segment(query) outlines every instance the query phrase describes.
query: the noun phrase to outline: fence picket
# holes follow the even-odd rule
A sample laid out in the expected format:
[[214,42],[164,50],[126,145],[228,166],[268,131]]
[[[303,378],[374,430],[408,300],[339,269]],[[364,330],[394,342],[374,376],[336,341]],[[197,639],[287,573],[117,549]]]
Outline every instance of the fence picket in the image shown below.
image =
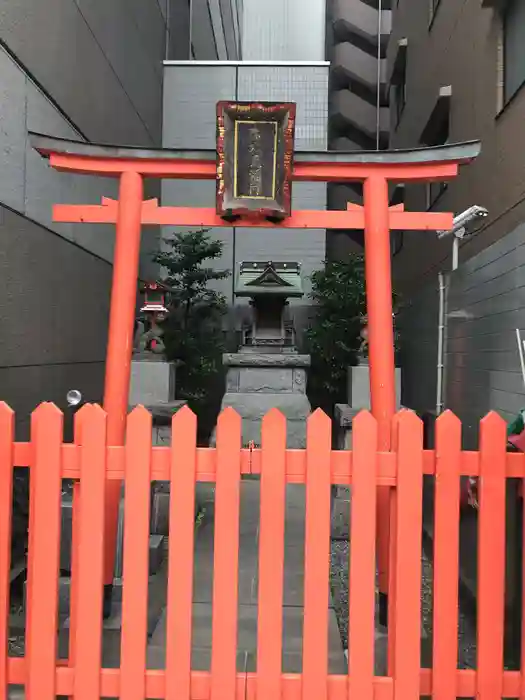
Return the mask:
[[331,442],[331,420],[321,410],[317,410],[309,417],[307,426],[306,509],[305,540],[303,662],[302,700],[326,700],[328,689],[327,683],[328,663],[328,617],[329,595],[330,543],[331,486],[330,464]]
[[8,693],[7,660],[8,656],[9,612],[10,599],[11,536],[11,527],[13,492],[13,471],[14,411],[5,403],[0,401],[0,700],[6,700]]
[[148,603],[149,545],[151,471],[151,445],[152,425],[151,416],[145,408],[139,406],[128,416],[127,423],[125,481],[123,586],[121,660],[121,681],[120,696],[121,700],[144,700],[146,687],[145,675]]
[[[216,480],[216,500],[211,674],[191,673],[194,500],[199,465],[196,416],[187,408],[175,416],[172,424],[170,530],[173,553],[169,562],[166,672],[146,671],[150,488],[152,475],[151,416],[141,407],[129,415],[125,459],[126,487],[121,669],[101,670],[105,488],[111,454],[106,449],[106,414],[97,406],[85,406],[77,417],[77,427],[82,423],[81,446],[63,445],[61,412],[52,404],[42,404],[32,415],[30,516],[25,659],[8,659],[9,581],[13,464],[18,443],[13,443],[14,413],[4,404],[0,404],[0,700],[7,700],[8,683],[25,683],[27,700],[51,700],[63,694],[79,700],[118,694],[124,700],[143,700],[147,695],[172,700],[230,700],[244,696],[266,700],[281,696],[298,700],[340,700],[347,697],[419,700],[420,693],[441,700],[476,694],[480,700],[524,696],[525,682],[519,673],[503,671],[506,479],[517,475],[518,461],[509,472],[505,422],[491,413],[481,423],[479,470],[476,454],[461,452],[461,423],[452,413],[445,413],[436,424],[434,556],[433,670],[420,670],[420,603],[423,464],[428,474],[433,456],[422,449],[422,424],[413,412],[400,412],[393,423],[396,470],[377,449],[377,426],[371,415],[364,412],[355,419],[352,477],[350,600],[349,621],[353,642],[350,646],[348,686],[344,677],[328,677],[328,598],[331,482],[339,473],[331,449],[331,423],[321,411],[308,419],[306,452],[286,452],[286,420],[276,409],[263,420],[261,453],[255,469],[261,473],[261,504],[257,673],[246,677],[236,671],[240,479],[242,466],[240,417],[229,408],[218,421],[217,450],[209,453],[209,477]],[[303,673],[299,676],[282,675],[282,625],[286,482],[296,482],[296,466],[304,463],[306,495]],[[460,476],[469,470],[480,477],[478,541],[478,670],[457,672],[457,639]],[[377,510],[377,484],[387,470],[396,486],[393,507],[390,585],[390,678],[374,679],[375,517]],[[74,567],[76,579],[73,590],[69,668],[57,661],[57,599],[60,541],[62,476],[73,473],[80,481],[80,509],[76,502]]]
[[241,418],[232,408],[226,408],[219,417],[217,428],[217,456],[215,508],[214,563],[211,673],[211,700],[233,700],[236,696],[237,614],[238,586],[239,515],[240,509],[241,437]]
[[58,586],[61,512],[61,448],[63,436],[63,416],[57,407],[49,403],[40,405],[32,414],[31,425],[31,436],[33,451],[33,459],[31,473],[31,507],[33,511],[30,521],[31,528],[28,558],[29,598],[29,627],[26,645],[27,669],[26,696],[28,700],[55,700],[58,605]]
[[[78,580],[79,576],[78,569],[78,563],[80,528],[80,505],[81,499],[80,482],[77,478],[73,484],[72,510],[71,563],[70,598],[69,652],[68,662],[70,666],[74,667],[76,660],[76,625],[78,609]],[[81,444],[81,426],[84,414],[82,411],[75,415],[74,422],[74,442],[77,446]]]
[[[390,536],[389,549],[389,568],[388,595],[389,599],[393,603],[388,605],[387,616],[388,628],[387,643],[387,674],[393,678],[394,673],[395,641],[396,607],[394,602],[396,599],[396,567],[397,537],[397,487],[390,488],[390,510],[389,514],[390,524],[389,532]],[[408,409],[402,409],[394,415],[391,427],[391,446],[392,452],[397,453],[399,437],[399,418]]]
[[272,700],[281,696],[282,647],[285,521],[286,493],[285,461],[286,453],[286,420],[283,414],[274,408],[264,417],[262,425],[262,467],[260,501],[259,560],[258,624],[257,663],[257,697],[261,700]]
[[422,477],[423,459],[422,444],[423,434],[422,423],[415,413],[407,411],[400,415],[398,421],[397,482],[396,562],[395,585],[396,624],[394,630],[394,700],[419,700],[420,692],[420,623],[421,563],[422,495]]
[[197,420],[195,415],[188,407],[184,407],[173,417],[172,424],[170,508],[169,524],[170,540],[171,544],[168,565],[166,637],[166,700],[190,700],[191,693],[192,602],[195,517],[195,492],[197,448]]
[[103,569],[104,549],[104,524],[106,469],[106,413],[97,405],[85,405],[75,418],[82,424],[82,432],[77,435],[80,453],[81,480],[77,498],[77,559],[75,572],[77,576],[75,605],[76,613],[75,624],[70,626],[70,634],[75,636],[74,650],[75,654],[74,700],[89,700],[100,696],[100,675],[102,644]]
[[[521,582],[521,605],[522,609],[521,630],[521,659],[520,668],[522,669],[522,673],[520,673],[520,690],[519,694],[520,700],[525,700],[525,615],[523,612],[525,609],[525,557],[523,547],[525,547],[525,513],[522,517],[521,529],[522,535],[522,541]],[[522,479],[520,483],[522,503],[525,504],[525,479]]]
[[459,539],[460,495],[461,427],[459,419],[452,413],[448,411],[439,417],[436,423],[436,464],[434,512],[433,603],[433,678],[432,691],[434,700],[454,700],[456,696],[456,680],[458,645],[457,621],[458,615]]
[[373,700],[374,696],[373,680],[374,675],[375,618],[376,548],[376,498],[377,488],[376,481],[377,459],[377,423],[369,412],[361,412],[353,422],[353,471],[351,521],[351,527],[349,597],[349,627],[350,635],[355,634],[349,648],[349,698],[359,698],[359,700]]
[[505,473],[506,451],[506,423],[495,413],[490,413],[480,423],[480,460],[478,538],[477,642],[477,697],[481,700],[489,700],[502,697],[503,689],[504,590],[505,584],[505,504],[506,496]]

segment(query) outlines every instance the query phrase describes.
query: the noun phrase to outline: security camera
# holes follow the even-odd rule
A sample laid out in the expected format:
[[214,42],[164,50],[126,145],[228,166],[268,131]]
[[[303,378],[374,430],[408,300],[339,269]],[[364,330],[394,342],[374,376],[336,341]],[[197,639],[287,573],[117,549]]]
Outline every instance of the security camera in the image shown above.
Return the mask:
[[467,235],[469,225],[476,221],[488,217],[488,209],[477,205],[475,205],[453,218],[453,228],[449,230],[443,230],[437,231],[438,238],[442,238],[448,235],[452,234],[458,238],[463,238]]

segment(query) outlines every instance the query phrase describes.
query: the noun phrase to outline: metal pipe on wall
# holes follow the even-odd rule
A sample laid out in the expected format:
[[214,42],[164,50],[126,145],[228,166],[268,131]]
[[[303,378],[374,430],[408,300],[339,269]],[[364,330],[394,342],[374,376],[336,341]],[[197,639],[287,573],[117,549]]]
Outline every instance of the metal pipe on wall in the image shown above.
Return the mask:
[[170,33],[171,11],[170,2],[167,2],[166,7],[166,15],[165,20],[166,24],[165,39],[165,60],[169,60],[170,56]]
[[189,43],[188,50],[188,61],[193,59],[192,47],[193,29],[193,0],[189,0],[189,29],[188,34],[189,40],[188,38]]
[[381,98],[381,44],[382,22],[382,0],[378,0],[378,23],[377,46],[377,87],[376,110],[376,150],[380,150],[380,120]]
[[452,251],[452,271],[457,271],[459,264],[459,240],[458,236],[454,235]]
[[445,294],[446,286],[444,274],[441,271],[438,275],[439,293],[438,331],[437,373],[436,396],[436,413],[438,417],[443,411],[444,406],[443,397],[444,352],[445,324]]

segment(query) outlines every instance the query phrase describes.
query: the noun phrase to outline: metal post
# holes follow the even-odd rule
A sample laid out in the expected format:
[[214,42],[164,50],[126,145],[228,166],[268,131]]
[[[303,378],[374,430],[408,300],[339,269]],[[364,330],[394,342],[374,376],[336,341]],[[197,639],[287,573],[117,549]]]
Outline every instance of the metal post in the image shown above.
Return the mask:
[[[364,183],[365,229],[365,267],[369,345],[371,410],[378,423],[378,436],[379,450],[388,452],[391,448],[391,428],[396,406],[394,344],[389,219],[388,184],[384,176],[377,174],[367,178]],[[389,487],[382,487],[378,489],[377,506],[377,550],[380,598],[380,616],[386,626],[387,612],[390,511],[390,498]]]
[[[141,218],[143,195],[143,178],[138,172],[123,172],[120,180],[119,205],[116,229],[116,237],[106,364],[104,408],[107,413],[107,437],[109,445],[124,445],[125,435],[133,343],[133,333],[136,304],[141,234]],[[104,583],[106,587],[105,610],[110,599],[114,573],[118,517],[121,488],[121,483],[117,481],[108,481],[106,496],[106,529],[104,575]]]
[[381,56],[382,54],[382,46],[381,42],[382,34],[382,0],[379,0],[378,7],[378,22],[377,45],[377,84],[376,107],[376,150],[380,151],[381,112],[381,88],[382,66]]

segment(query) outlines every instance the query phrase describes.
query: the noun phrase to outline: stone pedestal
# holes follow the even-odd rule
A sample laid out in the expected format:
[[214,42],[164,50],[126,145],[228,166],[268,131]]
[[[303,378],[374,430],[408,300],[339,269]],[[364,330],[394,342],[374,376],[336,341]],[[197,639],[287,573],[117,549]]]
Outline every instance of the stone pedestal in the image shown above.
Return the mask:
[[[223,355],[223,363],[227,369],[226,389],[221,408],[232,407],[239,413],[242,419],[242,434],[243,446],[252,441],[257,445],[261,444],[261,420],[273,407],[278,409],[287,417],[287,447],[293,450],[306,447],[306,421],[311,411],[310,403],[306,395],[307,377],[307,370],[310,364],[310,356],[293,353],[265,353],[242,352]],[[211,441],[215,441],[215,433]]]
[[[371,410],[370,391],[370,369],[368,365],[360,364],[361,365],[348,367],[348,382],[347,386],[348,404],[336,404],[334,418],[337,427],[336,437],[337,449],[352,450],[352,421],[361,410]],[[397,367],[395,371],[396,393],[396,410],[401,410],[401,369]]]
[[[171,423],[173,415],[187,402],[175,399],[176,364],[167,362],[162,356],[157,356],[150,353],[135,354],[133,359],[130,385],[129,404],[130,410],[137,405],[142,405],[151,413],[153,422],[152,431],[152,445],[169,447],[171,443]],[[152,487],[151,514],[151,537],[150,548],[158,542],[158,537],[168,534],[167,528],[169,508],[169,482],[153,482]],[[116,559],[116,578],[122,574],[123,510],[119,524],[119,534]]]
[[359,408],[355,409],[347,404],[335,404],[334,418],[336,429],[336,449],[341,450],[352,450],[352,426],[353,420],[358,413],[363,409]]
[[[370,367],[366,364],[348,367],[347,380],[347,395],[348,405],[353,408],[370,410],[371,406],[370,395]],[[399,410],[401,403],[401,368],[396,368],[395,372],[396,394],[396,410]]]
[[[175,399],[176,364],[165,362],[163,357],[147,353],[133,355],[132,361],[128,407],[130,411],[138,405],[142,405],[151,413],[153,422],[152,433],[152,445],[169,446],[171,442],[171,417],[187,402]],[[169,508],[169,482],[153,482],[151,492],[151,509],[152,517],[150,541],[150,569],[153,574],[163,559],[163,536],[168,533],[162,527],[158,527],[157,523],[166,521]],[[71,569],[72,511],[72,494],[69,490],[62,496],[62,529],[60,559],[60,567],[63,573],[69,573]],[[122,576],[123,540],[124,524],[123,499],[120,505],[119,514],[115,574],[117,579]]]
[[172,402],[175,398],[176,364],[167,362],[163,357],[149,354],[136,355],[132,361],[129,400],[129,405],[134,406],[140,404],[147,406]]

